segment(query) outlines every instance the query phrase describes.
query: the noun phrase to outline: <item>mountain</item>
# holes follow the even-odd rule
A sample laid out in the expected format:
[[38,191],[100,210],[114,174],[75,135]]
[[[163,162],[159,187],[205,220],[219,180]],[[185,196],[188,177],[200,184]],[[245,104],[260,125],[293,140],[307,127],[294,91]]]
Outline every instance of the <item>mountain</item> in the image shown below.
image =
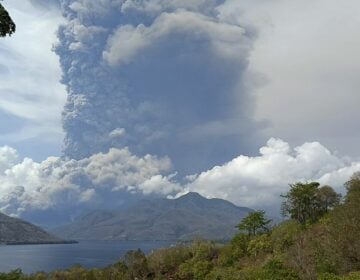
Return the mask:
[[16,244],[48,244],[69,243],[53,235],[46,232],[46,231],[39,227],[17,218],[13,218],[1,213],[0,214],[0,244],[7,244],[11,245]]
[[120,211],[94,211],[77,219],[71,224],[54,229],[53,232],[59,236],[69,239],[84,240],[189,240],[198,237],[215,240],[230,239],[236,232],[235,226],[253,209],[238,207],[228,201],[220,199],[207,199],[196,193],[189,193],[175,200],[163,199],[142,200],[126,210]]

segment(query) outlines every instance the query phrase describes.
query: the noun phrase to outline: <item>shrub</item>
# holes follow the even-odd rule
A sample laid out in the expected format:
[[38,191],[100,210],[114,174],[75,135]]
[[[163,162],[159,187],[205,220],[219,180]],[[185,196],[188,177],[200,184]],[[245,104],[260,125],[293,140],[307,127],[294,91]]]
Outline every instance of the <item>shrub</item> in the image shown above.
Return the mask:
[[158,250],[149,255],[148,258],[149,269],[155,273],[156,277],[167,276],[174,275],[177,271],[180,265],[192,257],[191,247],[185,246],[178,246],[173,248],[163,249]]
[[301,224],[294,220],[288,220],[273,228],[270,238],[271,238],[274,253],[283,253],[287,251],[294,243],[297,237],[301,234],[302,230]]

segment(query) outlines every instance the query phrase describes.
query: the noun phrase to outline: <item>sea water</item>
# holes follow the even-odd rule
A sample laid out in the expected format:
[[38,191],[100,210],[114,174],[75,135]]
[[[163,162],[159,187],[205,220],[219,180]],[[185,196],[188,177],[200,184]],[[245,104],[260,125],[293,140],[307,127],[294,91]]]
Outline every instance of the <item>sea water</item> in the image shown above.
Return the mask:
[[66,269],[78,264],[87,268],[102,268],[119,261],[127,251],[140,249],[147,254],[156,249],[170,246],[172,242],[156,241],[82,241],[77,244],[36,245],[0,246],[0,272],[8,272],[15,269],[20,269],[25,273],[32,273],[40,271],[49,272],[55,270]]

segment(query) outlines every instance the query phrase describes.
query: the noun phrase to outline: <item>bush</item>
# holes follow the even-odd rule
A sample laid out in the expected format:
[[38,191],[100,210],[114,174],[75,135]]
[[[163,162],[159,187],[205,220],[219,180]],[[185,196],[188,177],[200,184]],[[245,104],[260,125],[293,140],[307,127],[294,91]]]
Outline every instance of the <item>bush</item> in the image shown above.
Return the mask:
[[128,270],[128,274],[133,278],[136,278],[145,279],[149,276],[150,272],[149,267],[148,269],[147,259],[144,253],[139,249],[139,250],[134,251],[130,251],[125,254],[124,259],[123,261],[126,266]]
[[0,273],[0,280],[17,280],[24,279],[24,276],[21,270],[19,269],[12,271],[9,273]]
[[288,220],[273,228],[270,238],[271,238],[274,253],[278,254],[286,252],[294,243],[297,237],[301,234],[302,230],[302,226],[297,221],[293,220]]
[[257,258],[261,255],[267,254],[272,252],[272,244],[270,239],[268,235],[267,234],[263,234],[263,235],[258,236],[250,241],[249,240],[248,248],[247,250],[249,255],[252,257]]
[[156,277],[166,276],[170,277],[171,275],[175,275],[180,265],[192,257],[193,255],[190,247],[186,246],[179,246],[174,248],[162,249],[158,250],[148,256],[148,261],[149,269],[155,273]]
[[232,267],[224,267],[222,268],[218,267],[214,269],[204,278],[207,280],[236,280],[243,279],[241,271],[239,269]]
[[207,274],[209,274],[212,268],[213,268],[213,264],[210,261],[200,260],[197,261],[193,259],[189,260],[184,263],[180,265],[177,275],[180,279],[186,280],[190,279],[197,280],[204,280]]
[[284,266],[283,262],[282,262],[278,260],[271,260],[261,268],[257,267],[245,269],[243,272],[244,272],[243,278],[239,278],[241,279],[250,280],[298,280],[300,279],[298,275],[292,270],[291,269]]
[[222,247],[218,258],[218,265],[222,266],[223,267],[227,267],[234,266],[237,261],[239,261],[240,256],[239,256],[231,245],[226,245]]
[[251,239],[250,238],[248,235],[244,234],[241,233],[234,236],[234,237],[231,241],[231,245],[235,256],[239,257],[237,258],[243,257],[248,255],[248,246]]
[[341,280],[341,277],[338,276],[332,273],[323,273],[319,275],[317,279],[320,280]]
[[349,275],[342,278],[340,279],[343,280],[359,280],[360,278],[360,272],[351,272]]

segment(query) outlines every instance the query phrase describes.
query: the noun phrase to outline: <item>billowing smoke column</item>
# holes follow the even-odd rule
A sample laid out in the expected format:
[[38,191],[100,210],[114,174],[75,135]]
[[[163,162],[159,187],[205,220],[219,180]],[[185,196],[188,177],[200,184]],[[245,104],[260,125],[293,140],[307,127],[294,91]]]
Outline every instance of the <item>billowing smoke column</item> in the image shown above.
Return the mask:
[[[225,198],[239,205],[274,210],[280,203],[280,194],[287,191],[288,183],[313,180],[336,187],[337,191],[343,191],[342,185],[353,173],[360,170],[360,160],[339,157],[317,142],[309,143],[293,148],[283,140],[271,138],[256,156],[249,156],[249,143],[258,138],[256,132],[258,124],[252,121],[251,75],[247,69],[247,61],[255,35],[251,28],[240,23],[238,15],[226,15],[219,2],[208,0],[60,0],[66,23],[59,30],[59,43],[55,46],[64,72],[63,83],[67,85],[68,99],[63,115],[65,133],[65,157],[50,157],[39,163],[29,158],[21,159],[12,147],[0,147],[0,212],[19,216],[34,222],[50,226],[58,225],[94,209],[119,209],[144,196],[176,197],[188,191],[196,191],[207,197]],[[57,0],[31,0],[42,7],[50,2],[55,5]],[[174,170],[183,173],[176,177]]]
[[255,35],[251,30],[221,16],[216,9],[223,1],[209,0],[194,0],[188,1],[168,0],[62,0],[61,5],[67,21],[58,32],[59,42],[55,49],[60,58],[63,74],[63,83],[67,85],[68,99],[63,114],[63,124],[66,134],[64,153],[69,158],[80,159],[99,152],[107,152],[111,147],[120,148],[127,146],[132,152],[141,156],[147,153],[170,157],[176,169],[183,174],[197,172],[230,159],[243,151],[249,152],[252,146],[257,125],[252,120],[252,98],[246,81],[248,58]]

